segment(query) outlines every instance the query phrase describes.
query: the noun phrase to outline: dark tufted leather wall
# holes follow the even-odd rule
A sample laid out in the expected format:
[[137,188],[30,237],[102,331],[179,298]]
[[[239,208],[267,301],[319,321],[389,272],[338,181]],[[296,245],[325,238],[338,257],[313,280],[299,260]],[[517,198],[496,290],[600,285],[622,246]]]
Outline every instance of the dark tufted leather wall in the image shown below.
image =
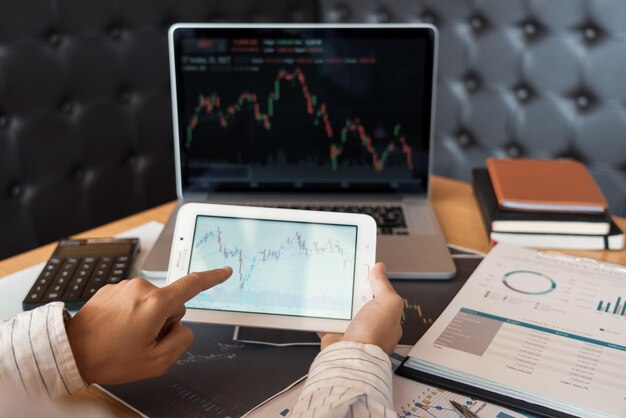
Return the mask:
[[626,1],[620,0],[321,0],[324,20],[332,22],[431,22],[439,28],[440,40],[436,125],[435,172],[447,176],[469,180],[472,167],[483,165],[488,156],[547,158],[570,157],[586,163],[606,195],[613,213],[626,216]]
[[281,0],[221,2],[206,0],[25,0],[0,2],[0,250],[1,258],[174,199],[171,122],[166,34],[169,24],[179,21],[289,21],[368,22],[433,21],[441,32],[437,115],[435,172],[456,178],[469,179],[471,167],[482,165],[487,156],[575,157],[587,163],[609,199],[612,212],[626,216],[626,14],[626,2],[619,0],[323,0],[312,1]]
[[176,198],[175,197],[170,95],[166,33],[171,23],[181,21],[317,21],[317,8],[310,2],[277,0],[222,2],[202,0],[21,0],[0,2],[0,258],[28,249]]

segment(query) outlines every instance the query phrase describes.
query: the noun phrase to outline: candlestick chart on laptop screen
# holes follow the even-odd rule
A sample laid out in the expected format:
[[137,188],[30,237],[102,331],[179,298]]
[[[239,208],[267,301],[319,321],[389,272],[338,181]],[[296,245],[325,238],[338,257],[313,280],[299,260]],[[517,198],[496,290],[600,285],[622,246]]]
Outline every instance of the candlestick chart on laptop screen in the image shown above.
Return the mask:
[[269,184],[308,187],[317,185],[345,187],[362,184],[424,189],[428,171],[431,87],[432,74],[425,58],[430,52],[427,41],[400,30],[377,31],[376,38],[365,30],[291,29],[217,29],[206,32],[195,30],[177,40],[176,54],[179,124],[179,144],[183,166],[183,186],[210,189],[229,185],[261,188]]

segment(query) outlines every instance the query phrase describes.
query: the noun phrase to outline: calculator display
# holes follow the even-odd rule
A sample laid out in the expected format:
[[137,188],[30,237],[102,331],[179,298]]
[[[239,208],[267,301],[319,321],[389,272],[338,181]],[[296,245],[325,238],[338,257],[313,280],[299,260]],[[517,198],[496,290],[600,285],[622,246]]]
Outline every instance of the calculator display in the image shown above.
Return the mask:
[[73,256],[96,255],[100,254],[115,255],[120,255],[127,254],[133,245],[129,242],[121,242],[119,243],[89,243],[88,245],[70,246],[59,246],[55,252],[55,255],[64,256]]

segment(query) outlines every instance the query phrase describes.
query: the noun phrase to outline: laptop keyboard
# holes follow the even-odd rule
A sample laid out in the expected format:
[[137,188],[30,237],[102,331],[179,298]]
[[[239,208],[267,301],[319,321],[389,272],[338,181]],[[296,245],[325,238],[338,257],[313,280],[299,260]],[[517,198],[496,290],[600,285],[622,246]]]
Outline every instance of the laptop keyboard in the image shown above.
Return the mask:
[[[408,235],[408,231],[403,210],[401,206],[360,205],[343,206],[345,205],[297,205],[270,205],[272,206],[293,209],[340,212],[349,213],[360,213],[369,215],[373,217],[377,224],[379,234],[386,235]],[[261,205],[264,206],[271,206],[269,205]]]

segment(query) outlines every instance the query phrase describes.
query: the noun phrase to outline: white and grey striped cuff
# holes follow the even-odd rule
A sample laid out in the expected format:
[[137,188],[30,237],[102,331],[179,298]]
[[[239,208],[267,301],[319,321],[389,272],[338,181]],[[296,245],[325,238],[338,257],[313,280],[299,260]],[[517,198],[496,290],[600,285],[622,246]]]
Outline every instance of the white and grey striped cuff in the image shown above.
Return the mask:
[[4,343],[8,343],[10,347],[2,347],[4,353],[9,353],[8,357],[3,360],[3,367],[7,370],[14,369],[14,379],[29,397],[36,397],[47,394],[51,398],[56,398],[65,394],[70,394],[87,386],[81,377],[74,359],[65,328],[64,317],[64,305],[60,302],[55,302],[28,312],[21,313],[10,321],[10,333]]

